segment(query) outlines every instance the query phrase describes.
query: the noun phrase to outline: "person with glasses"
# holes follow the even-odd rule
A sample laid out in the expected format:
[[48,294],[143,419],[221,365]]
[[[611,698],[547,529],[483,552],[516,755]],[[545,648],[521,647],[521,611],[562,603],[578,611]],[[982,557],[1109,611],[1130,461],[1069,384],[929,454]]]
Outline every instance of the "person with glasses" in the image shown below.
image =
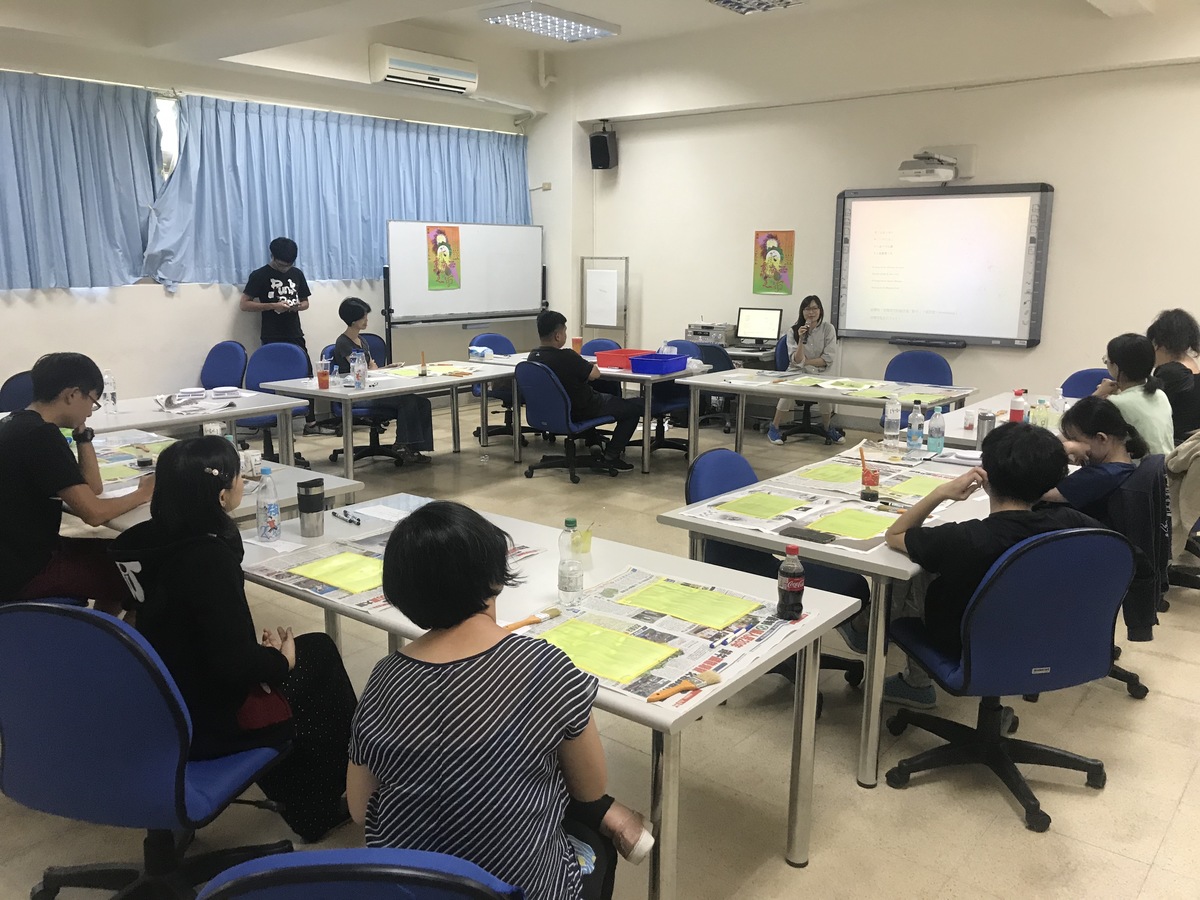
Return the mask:
[[[99,409],[104,377],[95,362],[83,354],[64,352],[43,355],[31,369],[34,400],[27,409],[13,412],[0,421],[0,547],[0,603],[53,597],[95,601],[96,608],[116,615],[133,604],[133,598],[108,554],[109,540],[60,537],[63,504],[88,525],[98,526],[151,500],[154,476],[144,476],[133,493],[117,498],[101,498],[103,487],[87,417]],[[70,429],[74,440],[70,443],[60,429]]]
[[1155,365],[1155,349],[1150,339],[1141,334],[1127,333],[1118,336],[1109,341],[1102,361],[1107,368],[1110,377],[1102,380],[1093,395],[1111,400],[1128,424],[1134,427],[1148,445],[1150,453],[1166,455],[1175,447],[1172,409],[1169,399],[1162,389],[1164,383],[1152,373]]

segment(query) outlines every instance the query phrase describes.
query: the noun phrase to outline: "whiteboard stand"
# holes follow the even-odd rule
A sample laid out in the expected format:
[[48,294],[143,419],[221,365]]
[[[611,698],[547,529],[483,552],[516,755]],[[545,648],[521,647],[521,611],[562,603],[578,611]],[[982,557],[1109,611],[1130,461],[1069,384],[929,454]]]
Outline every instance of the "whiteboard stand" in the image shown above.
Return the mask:
[[627,347],[628,281],[629,257],[581,257],[581,328],[591,329],[590,337],[607,337],[618,341],[622,347]]

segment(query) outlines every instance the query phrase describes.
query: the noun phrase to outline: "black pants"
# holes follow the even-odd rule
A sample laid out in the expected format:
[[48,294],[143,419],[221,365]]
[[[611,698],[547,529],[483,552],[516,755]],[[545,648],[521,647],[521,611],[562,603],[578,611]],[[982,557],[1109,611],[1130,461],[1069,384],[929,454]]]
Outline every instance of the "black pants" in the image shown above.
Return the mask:
[[[262,344],[275,343],[289,343],[298,346],[304,351],[307,365],[307,377],[313,377],[314,372],[304,338],[300,338],[291,340],[285,339],[272,340],[262,339]],[[315,408],[315,400],[310,399],[308,403],[308,411],[305,416],[305,420],[307,424],[315,423],[316,419]]]
[[563,826],[564,831],[592,847],[596,854],[595,868],[592,873],[582,876],[582,900],[611,900],[614,888],[617,852],[611,840],[600,834],[600,823],[614,801],[611,796],[605,795],[599,799],[587,803],[571,799],[565,812]]
[[631,400],[614,396],[598,395],[598,408],[594,416],[612,416],[616,420],[606,452],[607,456],[618,457],[622,455],[640,420],[643,406],[641,400]]
[[396,429],[395,445],[405,445],[413,451],[433,452],[434,446],[431,404],[427,397],[416,395],[409,395],[386,398],[372,401],[368,404],[372,410],[378,410],[379,415],[393,418]]
[[350,727],[357,700],[336,645],[327,634],[316,632],[296,636],[296,665],[280,687],[292,707],[295,735],[291,752],[257,783],[267,797],[283,805],[282,819],[305,841],[315,841],[347,818],[341,799],[345,793]]

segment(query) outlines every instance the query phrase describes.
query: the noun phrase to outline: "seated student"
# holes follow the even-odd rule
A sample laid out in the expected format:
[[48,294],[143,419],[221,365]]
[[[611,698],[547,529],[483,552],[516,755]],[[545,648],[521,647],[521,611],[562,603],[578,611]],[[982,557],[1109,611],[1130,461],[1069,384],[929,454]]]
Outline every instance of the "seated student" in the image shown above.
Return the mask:
[[1044,500],[1054,503],[1065,503],[1097,519],[1105,519],[1108,497],[1136,470],[1134,461],[1148,454],[1147,445],[1135,427],[1127,422],[1122,412],[1112,400],[1091,396],[1080,400],[1064,413],[1060,425],[1063,442],[1069,456],[1080,468],[1063,479],[1056,487],[1045,494]]
[[[162,659],[177,685],[193,720],[192,759],[210,759],[258,747],[291,744],[290,752],[257,782],[267,797],[282,804],[281,818],[305,841],[315,841],[349,818],[344,795],[350,723],[357,700],[335,644],[324,632],[293,636],[291,628],[256,633],[244,590],[241,537],[228,512],[240,504],[244,489],[239,457],[232,444],[217,435],[178,441],[159,456],[150,520],[125,531],[115,542],[114,557],[138,599],[137,626]],[[290,715],[274,698],[281,695],[290,706]]]
[[1155,361],[1155,351],[1149,337],[1127,332],[1109,341],[1104,361],[1111,377],[1103,380],[1094,392],[1094,396],[1109,399],[1117,406],[1125,420],[1136,429],[1153,453],[1168,454],[1175,445],[1171,402],[1161,389],[1162,383],[1152,373]]
[[[801,301],[798,321],[787,331],[787,351],[791,366],[809,374],[827,373],[836,356],[838,340],[833,324],[824,320],[823,303],[814,295],[809,295]],[[794,401],[782,398],[777,404],[775,416],[767,431],[768,439],[775,444],[783,444],[784,440],[779,429],[794,408]],[[833,425],[833,404],[821,402],[818,406],[818,411],[832,441],[839,444],[845,442],[845,432]]]
[[[611,897],[615,868],[614,844],[626,858],[639,863],[654,844],[641,816],[605,795],[605,757],[591,709],[598,689],[596,678],[577,669],[562,651],[544,641],[510,633],[496,623],[496,596],[517,581],[508,565],[509,537],[473,510],[454,502],[434,501],[413,512],[394,528],[384,555],[383,590],[388,601],[428,633],[377,663],[366,685],[353,725],[346,793],[354,820],[366,823],[366,845],[444,852],[469,860],[523,891],[529,900],[573,900]],[[582,876],[575,840],[595,851],[595,870]]]
[[[395,448],[404,452],[405,461],[427,463],[431,460],[419,452],[434,450],[431,404],[426,396],[408,395],[371,400],[365,404],[394,419],[396,429]],[[350,355],[356,351],[365,354],[369,369],[378,369],[378,363],[371,358],[369,347],[360,334],[366,329],[371,308],[365,301],[355,297],[348,297],[339,305],[339,316],[347,325],[345,332],[336,339],[333,358],[333,362],[342,376],[350,373]]]
[[[63,502],[86,524],[98,526],[149,501],[153,488],[154,476],[144,476],[133,493],[114,499],[100,498],[103,487],[87,418],[98,408],[103,386],[102,372],[91,359],[81,354],[64,352],[43,355],[32,368],[33,402],[27,409],[13,412],[0,421],[0,505],[4,512],[0,519],[0,602],[59,597],[95,601],[96,608],[116,615],[133,600],[107,552],[110,540],[59,537]],[[77,458],[59,429],[72,429]]]
[[1192,432],[1200,428],[1200,363],[1195,356],[1200,353],[1200,324],[1182,308],[1162,311],[1147,330],[1147,336],[1154,347],[1156,368],[1153,373],[1162,383],[1162,389],[1171,403],[1174,428],[1174,439],[1176,444],[1182,443]]
[[564,347],[567,340],[566,319],[561,313],[544,309],[537,317],[540,346],[529,353],[528,360],[545,364],[558,377],[570,399],[574,421],[581,421],[600,416],[613,416],[616,420],[605,454],[605,462],[613,468],[623,471],[633,470],[634,466],[623,459],[624,450],[637,426],[641,416],[642,403],[598,392],[588,383],[600,378],[600,370],[595,364],[590,363],[573,350]]

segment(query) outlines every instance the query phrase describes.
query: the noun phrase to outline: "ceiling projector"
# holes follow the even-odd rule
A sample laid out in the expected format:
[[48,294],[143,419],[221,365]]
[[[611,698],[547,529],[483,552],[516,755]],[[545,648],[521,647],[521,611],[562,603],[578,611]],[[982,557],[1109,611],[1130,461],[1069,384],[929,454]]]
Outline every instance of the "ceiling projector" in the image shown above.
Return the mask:
[[939,155],[924,151],[911,158],[901,162],[898,171],[899,180],[914,183],[944,183],[954,180],[957,176],[957,158]]

